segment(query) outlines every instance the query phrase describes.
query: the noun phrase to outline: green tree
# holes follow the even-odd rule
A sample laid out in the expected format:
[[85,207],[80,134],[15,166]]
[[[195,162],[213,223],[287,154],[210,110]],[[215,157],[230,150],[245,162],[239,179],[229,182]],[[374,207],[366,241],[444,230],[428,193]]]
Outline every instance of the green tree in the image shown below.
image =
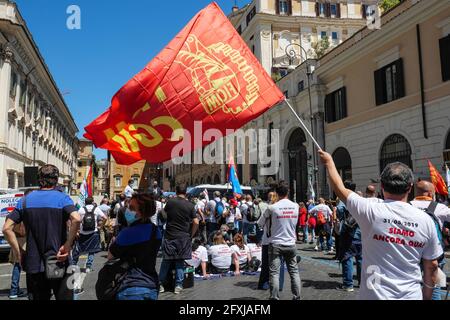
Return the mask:
[[398,5],[401,1],[402,0],[382,0],[380,4],[381,9],[385,12],[389,10]]
[[313,48],[311,49],[313,57],[316,59],[319,59],[325,55],[328,51],[330,47],[330,43],[327,36],[324,38],[323,38],[319,41],[314,43],[310,46]]

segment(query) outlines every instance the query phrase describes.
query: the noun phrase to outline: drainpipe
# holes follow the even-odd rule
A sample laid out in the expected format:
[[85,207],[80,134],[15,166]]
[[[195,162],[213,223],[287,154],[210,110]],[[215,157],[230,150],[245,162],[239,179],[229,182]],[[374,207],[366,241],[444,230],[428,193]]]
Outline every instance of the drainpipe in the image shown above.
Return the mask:
[[419,62],[420,76],[420,81],[421,101],[422,117],[423,127],[423,131],[425,139],[428,139],[428,134],[426,117],[425,100],[424,80],[423,67],[422,49],[421,42],[421,37],[420,26],[418,23],[416,26],[417,35],[418,53]]

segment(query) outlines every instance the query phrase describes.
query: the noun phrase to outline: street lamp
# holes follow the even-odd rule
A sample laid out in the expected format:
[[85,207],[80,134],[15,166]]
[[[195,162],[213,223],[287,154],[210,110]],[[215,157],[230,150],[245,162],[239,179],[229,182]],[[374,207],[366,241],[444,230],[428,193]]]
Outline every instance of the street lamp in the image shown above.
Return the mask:
[[[315,129],[314,122],[315,118],[313,114],[312,102],[311,87],[312,80],[311,80],[314,70],[314,66],[310,65],[307,52],[301,44],[292,43],[285,47],[285,51],[286,55],[289,59],[289,64],[288,69],[292,71],[296,69],[294,62],[298,57],[297,51],[295,49],[297,46],[300,50],[300,58],[302,58],[302,54],[304,54],[305,61],[306,65],[306,69],[308,92],[309,99],[310,117],[310,121],[312,133],[315,137]],[[317,156],[316,154],[318,151],[315,145],[313,143],[313,161],[314,165],[313,174],[314,179],[317,193],[319,194],[318,166],[317,161]]]

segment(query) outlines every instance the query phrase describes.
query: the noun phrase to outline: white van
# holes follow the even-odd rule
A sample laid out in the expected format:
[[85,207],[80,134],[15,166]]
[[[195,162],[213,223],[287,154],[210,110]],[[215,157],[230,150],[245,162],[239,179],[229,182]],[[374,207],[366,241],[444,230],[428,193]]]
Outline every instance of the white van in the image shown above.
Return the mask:
[[18,202],[25,194],[18,192],[8,193],[9,194],[0,195],[0,253],[6,253],[10,251],[10,247],[5,239],[2,231],[7,215],[12,212],[16,206]]

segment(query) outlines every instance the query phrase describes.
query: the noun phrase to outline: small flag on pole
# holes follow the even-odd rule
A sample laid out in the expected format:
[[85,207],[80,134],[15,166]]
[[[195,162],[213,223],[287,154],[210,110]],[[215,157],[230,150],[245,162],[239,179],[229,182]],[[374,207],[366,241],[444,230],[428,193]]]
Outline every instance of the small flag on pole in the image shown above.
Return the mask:
[[238,194],[242,195],[242,190],[237,174],[236,166],[235,165],[234,158],[231,154],[230,158],[228,176],[228,181],[232,186],[232,190],[233,194]]
[[435,187],[437,193],[444,196],[448,196],[449,195],[449,191],[446,184],[444,180],[438,171],[431,162],[432,161],[428,161],[429,168],[430,172],[431,180]]

